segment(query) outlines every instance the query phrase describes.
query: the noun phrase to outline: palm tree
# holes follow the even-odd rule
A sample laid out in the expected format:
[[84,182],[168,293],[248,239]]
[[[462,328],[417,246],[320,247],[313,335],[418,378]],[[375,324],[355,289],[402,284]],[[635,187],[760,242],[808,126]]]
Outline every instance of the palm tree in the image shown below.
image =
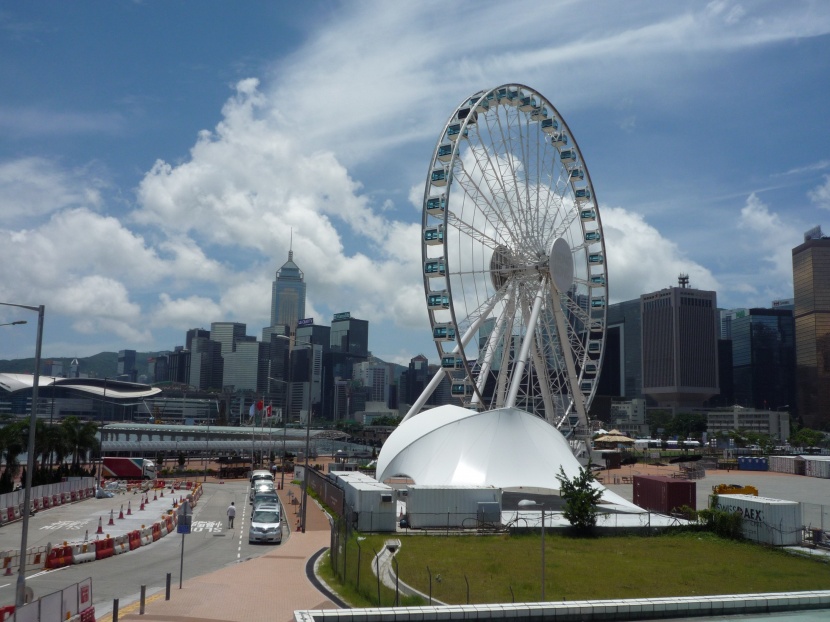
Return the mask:
[[72,456],[72,472],[77,473],[81,471],[81,467],[82,457],[86,458],[90,451],[98,450],[99,444],[97,437],[98,428],[94,421],[82,421],[73,415],[64,419],[61,425],[63,429],[68,447]]
[[24,451],[24,431],[28,425],[26,421],[18,421],[7,425],[0,429],[0,450],[5,460],[5,468],[0,479],[0,491],[4,492],[8,492],[12,490],[14,486],[14,480],[19,470],[18,456]]

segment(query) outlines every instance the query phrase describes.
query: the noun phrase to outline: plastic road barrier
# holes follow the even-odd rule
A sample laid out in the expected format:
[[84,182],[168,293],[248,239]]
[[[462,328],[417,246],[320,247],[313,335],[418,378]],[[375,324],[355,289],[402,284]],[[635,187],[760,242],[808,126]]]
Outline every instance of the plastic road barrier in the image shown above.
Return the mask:
[[141,536],[141,545],[144,546],[151,544],[153,541],[153,526],[145,528],[140,530]]
[[114,540],[111,538],[107,538],[103,540],[95,540],[95,559],[98,560],[105,559],[114,555]]
[[134,550],[138,548],[142,545],[141,533],[139,530],[135,530],[128,533],[129,549]]
[[73,565],[95,560],[96,558],[96,548],[94,543],[81,543],[72,545],[72,557]]
[[72,546],[66,546],[61,546],[53,547],[50,552],[45,563],[45,569],[52,569],[59,568],[73,564],[72,551]]
[[152,537],[153,543],[161,538],[161,534],[160,525],[159,523],[154,523],[152,526]]

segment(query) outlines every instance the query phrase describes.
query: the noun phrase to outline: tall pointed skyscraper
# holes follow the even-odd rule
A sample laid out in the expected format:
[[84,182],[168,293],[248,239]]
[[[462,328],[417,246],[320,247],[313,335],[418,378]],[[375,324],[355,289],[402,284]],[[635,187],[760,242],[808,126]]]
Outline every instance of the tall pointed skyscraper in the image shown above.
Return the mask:
[[298,320],[305,317],[306,286],[303,273],[293,261],[293,250],[289,250],[288,260],[276,273],[276,278],[272,285],[271,326],[280,325],[288,326],[292,335],[296,330]]

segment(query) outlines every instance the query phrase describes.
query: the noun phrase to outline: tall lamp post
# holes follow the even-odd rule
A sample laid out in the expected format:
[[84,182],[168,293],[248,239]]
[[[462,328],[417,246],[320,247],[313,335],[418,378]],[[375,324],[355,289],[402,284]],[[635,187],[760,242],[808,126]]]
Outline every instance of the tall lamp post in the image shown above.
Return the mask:
[[[313,370],[314,346],[312,342],[295,340],[295,344],[306,345],[309,349],[309,359],[308,380],[309,384],[308,407],[306,422],[305,456],[304,465],[304,478],[302,491],[301,512],[301,531],[304,533],[306,529],[307,503],[307,498],[309,459],[310,431],[310,424],[312,413],[312,392]],[[289,337],[283,335],[274,335],[274,337],[291,341]]]
[[[19,572],[16,587],[16,607],[21,608],[25,603],[25,579],[27,542],[31,497],[32,477],[34,469],[35,438],[39,380],[43,328],[45,305],[32,306],[0,302],[0,305],[14,307],[38,312],[38,322],[32,393],[31,409],[27,450],[27,466],[24,496]],[[17,321],[10,324],[18,324],[22,321]]]

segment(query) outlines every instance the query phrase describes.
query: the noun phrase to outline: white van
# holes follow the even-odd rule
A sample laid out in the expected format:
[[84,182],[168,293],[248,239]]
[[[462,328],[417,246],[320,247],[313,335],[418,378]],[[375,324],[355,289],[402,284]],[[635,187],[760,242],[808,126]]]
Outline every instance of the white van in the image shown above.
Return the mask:
[[274,478],[272,474],[269,470],[265,469],[260,469],[251,471],[250,482],[252,486],[258,480],[266,479],[273,482]]

